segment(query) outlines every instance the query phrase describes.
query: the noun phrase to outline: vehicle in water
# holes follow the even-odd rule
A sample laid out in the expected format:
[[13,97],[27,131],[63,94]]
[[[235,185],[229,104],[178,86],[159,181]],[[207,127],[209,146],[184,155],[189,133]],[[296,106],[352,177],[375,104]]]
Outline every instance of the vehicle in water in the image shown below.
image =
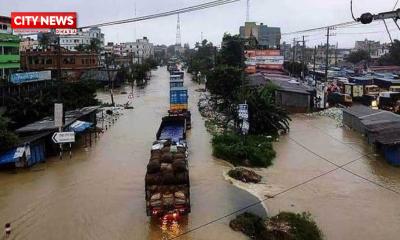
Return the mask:
[[159,129],[156,135],[157,139],[153,144],[149,163],[147,167],[147,171],[145,179],[146,211],[148,216],[159,217],[170,220],[177,220],[181,215],[186,215],[191,212],[190,201],[190,186],[187,153],[186,133],[187,123],[185,116],[167,116],[163,118]]

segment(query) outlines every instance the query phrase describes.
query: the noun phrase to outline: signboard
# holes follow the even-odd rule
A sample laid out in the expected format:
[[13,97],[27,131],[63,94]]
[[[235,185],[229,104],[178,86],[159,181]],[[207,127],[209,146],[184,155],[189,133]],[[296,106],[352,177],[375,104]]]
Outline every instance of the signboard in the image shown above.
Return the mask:
[[249,50],[245,51],[245,53],[246,58],[245,63],[247,67],[245,72],[251,73],[255,73],[255,69],[278,70],[282,70],[283,68],[284,61],[284,57],[281,55],[280,50]]
[[257,56],[255,57],[246,58],[248,59],[245,62],[246,65],[283,65],[284,63],[284,57],[282,56]]
[[57,132],[53,134],[52,138],[53,142],[58,144],[61,143],[70,143],[75,142],[75,132]]
[[55,33],[58,35],[73,35],[78,33],[78,30],[76,29],[56,29]]
[[63,126],[63,104],[61,103],[55,103],[54,106],[54,121],[55,127],[59,127],[59,128]]
[[15,73],[11,74],[10,81],[14,84],[18,84],[30,82],[34,82],[47,80],[51,80],[51,71],[36,71],[38,72],[33,72]]
[[245,119],[242,123],[241,127],[242,133],[242,134],[247,135],[249,131],[250,127],[249,122],[246,120]]
[[246,104],[239,104],[238,109],[238,113],[239,119],[243,120],[246,119],[247,121],[248,117],[248,105]]

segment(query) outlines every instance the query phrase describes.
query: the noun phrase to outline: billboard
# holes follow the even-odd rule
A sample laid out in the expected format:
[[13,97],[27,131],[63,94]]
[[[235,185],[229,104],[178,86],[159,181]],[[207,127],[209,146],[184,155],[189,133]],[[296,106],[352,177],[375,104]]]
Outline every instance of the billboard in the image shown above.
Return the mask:
[[51,80],[51,71],[36,71],[38,72],[33,72],[15,73],[11,74],[10,81],[10,82],[14,84],[18,84],[30,82],[42,81],[47,80]]
[[245,53],[246,60],[245,63],[247,67],[246,72],[251,73],[257,72],[256,71],[256,69],[273,70],[283,70],[284,58],[281,54],[280,50],[246,50]]

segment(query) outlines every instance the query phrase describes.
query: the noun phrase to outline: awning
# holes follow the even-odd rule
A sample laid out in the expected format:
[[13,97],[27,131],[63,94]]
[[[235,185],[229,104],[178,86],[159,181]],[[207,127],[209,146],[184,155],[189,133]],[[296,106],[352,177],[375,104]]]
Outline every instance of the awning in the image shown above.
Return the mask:
[[83,132],[89,128],[93,125],[93,123],[81,121],[78,120],[76,121],[69,126],[69,130],[75,132],[79,133],[82,132]]
[[25,152],[25,148],[23,147],[17,147],[19,148],[15,148],[6,152],[1,155],[0,156],[0,166],[3,165],[12,164],[10,163],[15,163],[17,159],[18,159],[23,156],[24,152]]

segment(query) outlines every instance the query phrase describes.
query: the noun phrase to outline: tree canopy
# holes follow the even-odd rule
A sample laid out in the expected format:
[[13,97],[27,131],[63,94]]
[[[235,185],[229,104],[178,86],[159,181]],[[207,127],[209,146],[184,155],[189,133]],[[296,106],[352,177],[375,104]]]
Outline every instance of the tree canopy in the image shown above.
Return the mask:
[[393,43],[389,48],[389,53],[385,55],[379,59],[379,63],[383,65],[400,65],[400,41],[396,39]]
[[359,51],[352,52],[347,56],[346,60],[351,63],[356,64],[361,63],[359,62],[365,61],[369,62],[371,59],[370,55],[367,51],[363,50],[357,50]]

